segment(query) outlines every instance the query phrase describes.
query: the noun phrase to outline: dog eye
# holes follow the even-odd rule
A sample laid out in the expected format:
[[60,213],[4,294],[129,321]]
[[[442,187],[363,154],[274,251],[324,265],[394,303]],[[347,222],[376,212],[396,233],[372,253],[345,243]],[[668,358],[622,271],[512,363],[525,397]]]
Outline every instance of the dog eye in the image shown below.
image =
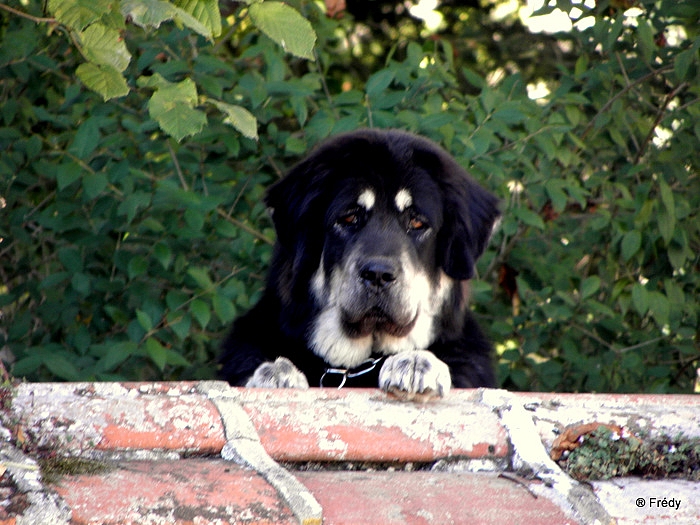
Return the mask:
[[413,216],[409,219],[408,228],[410,230],[422,230],[428,228],[428,224],[424,217],[417,215]]
[[353,211],[345,214],[339,217],[336,222],[339,226],[347,227],[356,226],[360,221],[360,217],[359,212]]

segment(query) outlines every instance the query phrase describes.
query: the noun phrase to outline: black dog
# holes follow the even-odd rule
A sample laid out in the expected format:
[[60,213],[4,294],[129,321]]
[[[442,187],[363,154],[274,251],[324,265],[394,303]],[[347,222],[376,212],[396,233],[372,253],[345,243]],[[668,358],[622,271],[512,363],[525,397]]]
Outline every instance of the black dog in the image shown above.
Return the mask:
[[443,395],[452,387],[495,386],[490,346],[468,311],[466,281],[473,276],[475,260],[482,254],[499,214],[495,197],[476,184],[451,156],[429,140],[401,131],[362,130],[334,137],[316,149],[268,191],[267,200],[278,236],[264,296],[252,310],[236,321],[222,348],[222,376],[232,384],[256,387],[306,387],[312,385],[376,386],[410,397],[417,395]]

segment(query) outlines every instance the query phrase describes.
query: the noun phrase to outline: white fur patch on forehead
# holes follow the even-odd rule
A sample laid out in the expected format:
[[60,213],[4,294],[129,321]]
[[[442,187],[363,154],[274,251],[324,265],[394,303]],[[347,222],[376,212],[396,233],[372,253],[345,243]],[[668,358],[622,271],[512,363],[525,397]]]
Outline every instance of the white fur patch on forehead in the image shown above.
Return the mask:
[[402,212],[413,204],[413,201],[411,193],[407,189],[403,188],[398,191],[395,197],[394,201],[397,208],[399,212]]
[[368,211],[372,209],[376,201],[376,196],[373,190],[369,189],[364,189],[357,199],[358,204]]

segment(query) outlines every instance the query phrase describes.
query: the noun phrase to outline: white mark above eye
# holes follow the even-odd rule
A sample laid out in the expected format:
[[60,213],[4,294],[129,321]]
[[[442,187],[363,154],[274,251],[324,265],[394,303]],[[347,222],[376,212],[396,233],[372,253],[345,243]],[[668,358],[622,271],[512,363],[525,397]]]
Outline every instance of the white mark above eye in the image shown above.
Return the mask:
[[397,208],[399,212],[402,212],[412,205],[413,201],[412,196],[408,190],[403,188],[398,191],[395,197],[394,201]]
[[376,201],[376,197],[374,192],[370,189],[364,189],[357,199],[358,204],[368,211],[372,209]]

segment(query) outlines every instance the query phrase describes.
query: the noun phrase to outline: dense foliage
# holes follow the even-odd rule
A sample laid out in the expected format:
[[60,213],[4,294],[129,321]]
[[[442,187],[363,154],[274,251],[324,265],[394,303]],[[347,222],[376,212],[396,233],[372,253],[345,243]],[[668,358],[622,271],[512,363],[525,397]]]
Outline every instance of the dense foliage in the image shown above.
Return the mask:
[[502,197],[504,217],[472,285],[473,307],[498,348],[500,382],[505,388],[569,391],[690,392],[700,362],[700,23],[700,5],[690,0],[600,0],[595,7],[573,0],[553,0],[541,12],[560,8],[578,21],[572,30],[554,35],[530,33],[514,15],[497,16],[498,0],[444,4],[442,28],[432,33],[398,3],[380,2],[384,19],[369,13],[329,17],[322,2],[228,2],[177,0],[23,0],[0,4],[0,347],[13,375],[33,380],[140,380],[214,377],[217,345],[230,321],[259,297],[274,235],[261,198],[266,187],[321,138],[360,126],[399,127],[421,133],[443,144],[481,183]]

